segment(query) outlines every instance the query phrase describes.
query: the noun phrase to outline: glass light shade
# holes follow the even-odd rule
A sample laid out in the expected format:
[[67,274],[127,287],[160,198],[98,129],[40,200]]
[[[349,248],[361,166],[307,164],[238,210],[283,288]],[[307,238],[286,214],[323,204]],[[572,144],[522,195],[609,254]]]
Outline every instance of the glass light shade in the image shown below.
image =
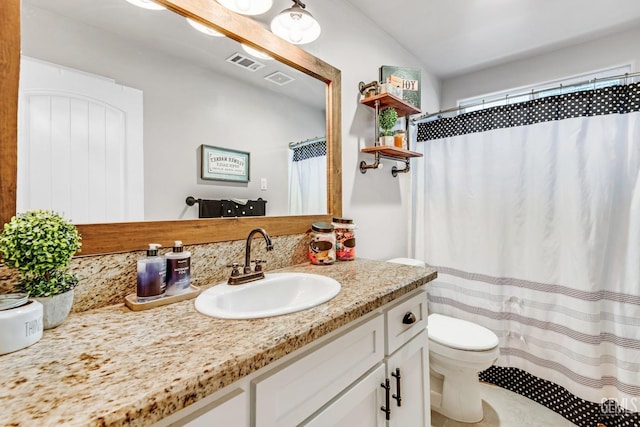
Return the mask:
[[125,0],[128,2],[134,5],[145,9],[152,10],[163,10],[167,9],[163,6],[151,0]]
[[259,59],[266,60],[273,60],[273,58],[269,55],[263,52],[251,47],[244,44],[241,44],[242,49],[247,53],[252,56]]
[[209,27],[190,18],[186,18],[187,22],[195,29],[207,35],[215,37],[224,37],[224,34],[220,33],[221,32],[216,31]]
[[234,12],[245,15],[258,15],[262,14],[266,12],[271,8],[273,4],[273,0],[217,0],[220,4]]
[[302,44],[309,43],[317,39],[321,33],[321,29],[319,24],[311,14],[296,4],[290,8],[284,10],[273,19],[271,23],[271,29],[274,34],[294,44]]

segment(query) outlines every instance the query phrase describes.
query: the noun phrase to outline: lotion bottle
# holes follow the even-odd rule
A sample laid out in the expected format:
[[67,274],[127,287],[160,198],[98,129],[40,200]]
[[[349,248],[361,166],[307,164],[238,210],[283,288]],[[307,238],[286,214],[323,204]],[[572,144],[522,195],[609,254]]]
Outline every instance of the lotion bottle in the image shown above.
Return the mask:
[[166,261],[167,284],[166,293],[168,295],[177,295],[189,291],[190,287],[190,260],[191,256],[190,252],[184,250],[182,241],[175,241],[174,244],[173,251],[165,255]]
[[154,300],[163,297],[165,293],[166,284],[165,280],[166,272],[166,262],[163,256],[158,256],[158,248],[162,246],[160,244],[150,243],[147,252],[147,256],[137,261],[137,285],[136,294],[138,302],[144,302]]

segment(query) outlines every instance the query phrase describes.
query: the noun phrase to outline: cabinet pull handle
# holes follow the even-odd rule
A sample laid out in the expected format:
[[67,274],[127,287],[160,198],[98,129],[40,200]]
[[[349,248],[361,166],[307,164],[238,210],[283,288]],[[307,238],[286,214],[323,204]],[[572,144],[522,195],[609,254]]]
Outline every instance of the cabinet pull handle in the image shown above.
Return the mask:
[[416,322],[416,316],[411,312],[407,312],[404,316],[402,322],[404,324],[410,325]]
[[396,368],[395,372],[394,372],[390,375],[396,379],[396,393],[391,396],[397,401],[397,406],[401,408],[401,403],[402,399],[401,394],[401,380],[400,369]]
[[385,389],[385,406],[381,406],[381,411],[385,412],[386,420],[390,420],[391,409],[390,408],[390,382],[388,378],[385,378],[385,383],[381,383],[381,387]]

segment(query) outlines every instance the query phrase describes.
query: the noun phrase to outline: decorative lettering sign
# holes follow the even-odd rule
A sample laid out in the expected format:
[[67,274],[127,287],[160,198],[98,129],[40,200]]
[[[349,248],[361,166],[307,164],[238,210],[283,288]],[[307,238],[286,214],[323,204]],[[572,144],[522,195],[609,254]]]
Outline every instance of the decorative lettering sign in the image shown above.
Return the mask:
[[226,181],[245,182],[249,182],[249,170],[250,156],[248,152],[241,151],[224,148],[205,145],[201,145],[201,178],[208,180],[217,180]]
[[384,65],[380,67],[380,82],[385,83],[390,83],[403,89],[403,100],[419,109],[421,105],[421,91],[420,87],[421,75],[421,70],[403,67],[391,66],[386,66]]

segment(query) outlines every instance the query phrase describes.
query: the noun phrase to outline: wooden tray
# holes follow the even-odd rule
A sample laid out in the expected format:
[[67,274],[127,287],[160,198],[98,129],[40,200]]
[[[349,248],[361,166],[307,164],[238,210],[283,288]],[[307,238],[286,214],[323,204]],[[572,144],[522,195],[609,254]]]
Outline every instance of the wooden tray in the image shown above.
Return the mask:
[[191,285],[188,291],[181,294],[163,297],[155,300],[144,302],[138,302],[136,294],[130,294],[125,297],[125,305],[134,311],[139,311],[153,308],[189,299],[195,298],[200,292],[200,288]]

